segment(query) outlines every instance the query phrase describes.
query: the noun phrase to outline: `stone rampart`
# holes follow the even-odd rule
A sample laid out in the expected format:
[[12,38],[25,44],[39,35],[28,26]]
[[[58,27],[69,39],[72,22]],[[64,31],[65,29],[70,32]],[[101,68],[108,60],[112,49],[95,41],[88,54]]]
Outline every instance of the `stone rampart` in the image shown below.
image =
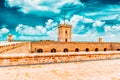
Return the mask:
[[[50,50],[54,49],[56,53],[57,52],[64,52],[64,49],[67,49],[69,53],[70,52],[77,52],[86,51],[88,48],[88,51],[116,51],[120,50],[120,43],[110,42],[54,42],[46,41],[42,41],[40,42],[32,42],[31,45],[31,53],[38,53],[41,51],[39,50],[43,50],[40,52],[53,52]],[[78,49],[77,51],[75,50]]]
[[118,51],[113,51],[115,52],[110,51],[108,52],[80,52],[64,53],[47,53],[43,54],[45,53],[37,54],[39,53],[29,54],[0,54],[0,66],[16,65],[32,64],[50,63],[65,62],[81,61],[90,60],[96,60],[109,59],[113,59],[120,58],[120,52]]
[[1,53],[14,49],[24,45],[28,43],[16,43],[16,44],[4,45],[0,46],[0,53]]

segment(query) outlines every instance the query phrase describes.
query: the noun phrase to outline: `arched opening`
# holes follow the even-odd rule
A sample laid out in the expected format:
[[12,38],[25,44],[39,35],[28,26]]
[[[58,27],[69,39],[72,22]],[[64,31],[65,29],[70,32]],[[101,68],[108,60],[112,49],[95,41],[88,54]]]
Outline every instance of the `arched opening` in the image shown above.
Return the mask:
[[95,51],[98,51],[98,48],[95,48]]
[[65,42],[67,42],[67,39],[65,39]]
[[77,48],[76,47],[75,52],[79,52],[79,49]]
[[117,51],[120,51],[120,49],[117,49]]
[[90,49],[86,48],[86,52],[89,52],[89,50]]
[[56,51],[56,49],[51,49],[51,53],[55,53]]
[[104,51],[108,50],[106,49],[108,48],[104,48]]
[[42,53],[44,51],[42,49],[38,49],[37,52],[38,53]]
[[65,31],[65,34],[67,34],[67,31]]
[[66,47],[63,52],[68,52],[68,49]]

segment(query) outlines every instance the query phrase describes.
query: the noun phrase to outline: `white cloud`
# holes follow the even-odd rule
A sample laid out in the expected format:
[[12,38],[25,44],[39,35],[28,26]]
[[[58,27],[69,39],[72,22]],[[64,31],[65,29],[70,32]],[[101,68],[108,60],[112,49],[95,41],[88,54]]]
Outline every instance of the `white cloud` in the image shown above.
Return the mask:
[[[88,18],[82,17],[84,16],[74,15],[70,20],[69,22],[69,20],[65,20],[66,25],[67,24],[71,24],[73,28],[77,28],[81,26],[82,25],[78,25],[80,21],[81,22],[84,24],[85,23],[93,23],[95,21],[93,20]],[[60,20],[60,24],[64,24],[64,20]],[[81,28],[83,29],[83,24]]]
[[93,20],[88,18],[84,18],[83,21],[85,23],[90,23],[95,22]]
[[7,4],[11,7],[12,7],[16,6],[22,8],[19,10],[25,13],[28,13],[32,11],[40,11],[38,10],[43,11],[49,11],[49,10],[53,12],[58,13],[59,12],[59,8],[63,6],[64,4],[69,3],[73,3],[75,5],[79,5],[83,6],[83,3],[79,2],[79,0],[58,0],[60,1],[56,0],[6,0],[6,4]]
[[96,42],[99,37],[98,33],[94,32],[93,30],[89,30],[87,33],[83,34],[74,34],[72,35],[73,41],[83,41],[92,42]]
[[18,34],[29,35],[42,35],[46,33],[46,28],[45,28],[41,26],[36,26],[34,27],[26,25],[20,24],[16,27],[16,32],[20,33]]
[[75,27],[76,27],[79,21],[80,21],[84,18],[83,17],[78,15],[74,15],[71,19],[70,22],[74,28]]
[[96,21],[95,21],[92,26],[95,27],[100,27],[104,25],[105,23],[106,22]]
[[9,29],[5,28],[1,28],[0,31],[0,35],[6,34],[9,33]]
[[1,32],[2,33],[4,34],[9,32],[9,29],[5,28],[3,28],[0,30]]
[[[72,26],[72,32],[75,33],[80,33],[82,31],[83,32],[86,26],[85,27],[85,23],[93,23],[95,21],[93,20],[92,19],[81,16],[77,15],[73,15],[73,17],[69,20],[66,19],[65,22],[67,24],[71,24]],[[64,24],[64,20],[60,20],[60,24]]]
[[12,35],[12,37],[13,39],[17,39],[16,35]]
[[19,24],[16,28],[16,32],[22,35],[19,36],[19,39],[28,40],[43,40],[47,39],[52,40],[57,40],[57,36],[58,32],[57,29],[58,31],[57,27],[58,23],[53,21],[54,20],[50,19],[44,24],[46,24],[45,27],[41,26],[37,26],[33,27],[28,25]]
[[99,20],[113,20],[118,19],[118,18],[120,15],[118,14],[109,14],[111,15],[104,16],[99,18]]
[[96,32],[95,28],[94,28],[90,30],[84,34],[77,34],[73,33],[72,37],[73,41],[83,41],[92,42],[90,41],[94,42],[97,42],[99,37],[103,38],[103,41],[106,42],[119,42],[120,40],[120,36],[119,38],[120,34],[120,25],[115,25],[111,26],[109,25],[105,25],[104,28],[105,32],[101,34]]
[[47,25],[45,26],[48,30],[49,29],[56,27],[58,24],[59,23],[55,22],[51,19],[49,19],[45,24]]
[[70,21],[69,20],[65,20],[64,22],[64,20],[60,20],[60,24],[65,24],[63,23],[68,24],[70,24]]
[[53,28],[52,30],[47,32],[48,38],[51,40],[57,40],[58,38],[58,28]]
[[21,40],[40,40],[40,37],[34,36],[19,36],[18,38]]
[[86,32],[88,33],[82,34],[73,34],[72,37],[72,41],[77,41],[81,42],[79,41],[87,42],[85,41],[90,42],[97,42],[98,40],[98,38],[102,38],[103,40],[103,42],[120,42],[120,36],[119,38],[120,34],[114,34],[110,32],[105,32],[104,34],[100,35],[94,31],[92,30],[90,31]]
[[119,32],[120,34],[120,25],[112,25],[114,26],[105,25],[105,27],[104,27],[106,32],[113,32],[118,33]]
[[86,18],[82,16],[76,15],[75,15],[71,18],[70,23],[71,25],[72,23],[73,27],[76,27],[79,22],[88,23],[90,23],[94,22],[92,19]]
[[19,39],[22,40],[53,40],[57,41],[57,39],[58,33],[57,28],[54,28],[50,31],[46,32],[47,36],[31,36],[33,35],[27,36],[23,35],[19,36]]

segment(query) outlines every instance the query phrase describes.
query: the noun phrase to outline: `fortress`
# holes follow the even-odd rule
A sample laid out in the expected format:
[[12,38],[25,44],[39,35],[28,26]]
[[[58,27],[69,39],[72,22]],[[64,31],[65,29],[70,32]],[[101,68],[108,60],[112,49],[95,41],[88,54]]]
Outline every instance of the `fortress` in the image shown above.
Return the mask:
[[72,42],[72,25],[65,24],[61,24],[58,28],[58,41],[48,41],[50,40],[35,42],[31,42],[30,47],[30,53],[40,53],[49,52],[53,53],[58,52],[82,52],[97,51],[119,51],[120,49],[120,43],[118,42],[102,42],[102,38],[100,38],[99,37],[98,42]]
[[[42,53],[49,52],[53,53],[58,52],[83,52],[96,51],[94,52],[99,51],[120,51],[120,42],[102,42],[102,38],[100,38],[99,37],[98,42],[72,42],[72,25],[64,24],[60,24],[60,26],[58,28],[58,41],[44,40],[42,40],[38,42],[30,42],[29,45],[29,53]],[[8,42],[12,42],[12,35],[10,35],[12,34],[8,35]]]
[[98,42],[72,42],[72,36],[71,38],[72,32],[72,27],[71,25],[61,24],[58,28],[58,41],[54,41],[48,40],[36,42],[14,42],[14,40],[12,40],[12,35],[8,35],[8,42],[5,43],[7,44],[0,45],[0,66],[12,65],[33,64],[48,63],[65,62],[81,61],[90,60],[95,60],[112,59],[120,59],[120,43],[118,42],[102,42],[102,38],[100,38],[99,37]]

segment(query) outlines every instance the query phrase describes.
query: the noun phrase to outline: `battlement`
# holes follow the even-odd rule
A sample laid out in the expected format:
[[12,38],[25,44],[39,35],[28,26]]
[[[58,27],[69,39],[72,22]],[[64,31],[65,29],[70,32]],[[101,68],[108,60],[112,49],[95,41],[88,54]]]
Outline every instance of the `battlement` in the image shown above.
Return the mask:
[[60,24],[58,28],[62,27],[71,28],[73,26],[69,24]]

